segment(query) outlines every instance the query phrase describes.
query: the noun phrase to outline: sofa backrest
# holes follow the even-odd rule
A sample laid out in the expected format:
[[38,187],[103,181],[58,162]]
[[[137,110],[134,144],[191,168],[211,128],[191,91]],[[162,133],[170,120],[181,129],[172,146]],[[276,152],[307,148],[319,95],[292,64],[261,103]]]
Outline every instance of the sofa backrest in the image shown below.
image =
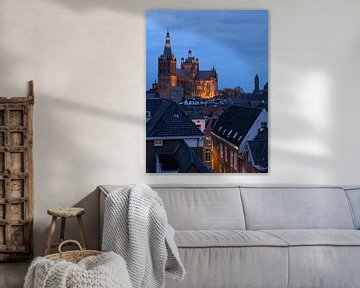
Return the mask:
[[354,229],[354,223],[349,201],[345,192],[342,188],[332,187],[240,187],[243,205],[247,230],[278,229]]
[[150,185],[159,195],[163,201],[168,218],[169,223],[177,230],[245,230],[245,223],[239,187],[223,187],[185,186],[181,187],[177,186],[171,186],[167,187]]
[[[360,188],[344,190],[340,187],[322,187],[248,186],[238,186],[234,185],[226,186],[202,185],[149,185],[157,192],[163,201],[169,222],[177,230],[232,230],[293,229],[360,229]],[[105,193],[110,193],[120,186],[101,186]]]

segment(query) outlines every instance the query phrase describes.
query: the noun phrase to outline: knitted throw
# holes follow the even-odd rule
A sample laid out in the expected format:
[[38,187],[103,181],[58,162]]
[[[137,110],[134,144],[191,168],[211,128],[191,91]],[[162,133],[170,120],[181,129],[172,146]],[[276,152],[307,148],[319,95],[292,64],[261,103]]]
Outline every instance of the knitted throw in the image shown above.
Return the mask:
[[39,257],[35,258],[28,269],[25,279],[24,288],[82,288],[94,287],[103,288],[132,288],[132,287],[124,259],[120,256],[112,252],[111,252],[100,255],[87,257],[83,259],[77,264],[63,260],[54,261],[43,257]]
[[149,186],[143,184],[126,186],[125,188],[114,191],[106,198],[105,205],[104,224],[102,246],[102,251],[113,251],[121,255],[126,261],[131,281],[134,288],[161,288],[165,286],[165,271],[170,274],[173,278],[181,280],[184,278],[185,272],[179,256],[178,249],[174,240],[174,229],[168,224],[166,213],[164,209],[162,201],[156,191],[152,190]]

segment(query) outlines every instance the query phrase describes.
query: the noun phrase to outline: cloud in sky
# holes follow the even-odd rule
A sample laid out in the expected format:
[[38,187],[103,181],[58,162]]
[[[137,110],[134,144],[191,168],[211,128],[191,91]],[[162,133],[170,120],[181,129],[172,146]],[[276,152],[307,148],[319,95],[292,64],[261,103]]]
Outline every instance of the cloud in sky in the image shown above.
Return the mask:
[[268,10],[148,10],[146,20],[146,42],[147,60],[146,85],[148,90],[157,76],[157,58],[163,52],[166,31],[169,27],[173,54],[178,58],[178,68],[181,57],[187,58],[187,51],[191,49],[194,57],[199,58],[201,70],[210,70],[214,65],[218,73],[220,88],[239,86],[249,92],[253,90],[253,81],[255,74],[259,74],[261,86],[268,80]]

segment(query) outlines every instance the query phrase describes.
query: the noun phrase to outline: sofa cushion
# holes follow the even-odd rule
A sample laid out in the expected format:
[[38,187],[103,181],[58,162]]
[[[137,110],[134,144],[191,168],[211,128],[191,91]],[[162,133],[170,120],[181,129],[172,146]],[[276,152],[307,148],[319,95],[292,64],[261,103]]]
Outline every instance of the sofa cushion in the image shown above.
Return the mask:
[[166,280],[166,288],[226,288],[230,287],[237,288],[241,287],[256,288],[287,288],[288,280],[288,247],[213,247],[203,248],[179,248],[179,254],[186,271],[186,275],[184,280],[180,282],[169,277]]
[[[169,186],[165,185],[149,185],[158,193],[162,200],[166,211],[169,223],[177,230],[215,229],[224,230],[228,229],[241,230],[245,230],[245,223],[240,194],[240,190],[238,186],[229,187],[196,185],[186,186],[173,185]],[[108,194],[124,186],[118,185],[102,185],[101,189]]]
[[295,188],[277,187],[247,188],[241,187],[241,195],[243,203],[247,229],[252,230],[281,229],[354,229],[354,224],[348,199],[345,192],[342,188],[319,188],[307,187]]
[[337,288],[341,287],[352,288],[360,288],[360,250],[358,246],[293,246],[289,248],[289,288]]
[[360,246],[360,231],[356,230],[340,229],[301,229],[299,230],[262,230],[262,232],[266,233],[284,241],[290,246],[320,246],[324,245],[339,246]]
[[156,190],[163,201],[168,218],[169,223],[177,230],[195,230],[200,229],[204,230],[229,229],[240,230],[245,229],[245,224],[240,195],[240,191],[238,187],[229,188],[225,187],[179,187],[161,187],[151,186]]
[[184,230],[180,231],[176,231],[175,238],[176,244],[180,247],[230,247],[240,247],[263,246],[278,246],[285,247],[289,245],[286,242],[278,238],[263,232],[257,231],[231,230]]
[[264,232],[283,240],[289,244],[289,288],[301,288],[308,287],[329,288],[350,287],[352,288],[359,287],[360,279],[360,267],[359,263],[360,255],[360,231],[356,230],[340,229],[335,230],[320,229],[316,230],[265,230]]

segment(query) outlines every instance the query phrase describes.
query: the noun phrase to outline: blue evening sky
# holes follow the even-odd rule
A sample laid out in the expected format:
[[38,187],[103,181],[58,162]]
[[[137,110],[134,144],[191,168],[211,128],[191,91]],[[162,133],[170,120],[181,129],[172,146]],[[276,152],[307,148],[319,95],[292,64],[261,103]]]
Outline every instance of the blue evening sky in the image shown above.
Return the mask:
[[166,31],[169,27],[172,51],[177,59],[177,65],[179,69],[181,57],[187,58],[187,52],[190,48],[194,57],[200,59],[200,70],[210,70],[214,65],[218,73],[219,83],[219,88],[232,88],[240,86],[247,92],[252,92],[255,74],[259,75],[261,88],[268,80],[268,10],[148,10],[146,20],[146,63],[147,67],[146,74],[146,85],[147,89],[151,88],[151,84],[157,79],[157,57],[162,54],[165,42]]

